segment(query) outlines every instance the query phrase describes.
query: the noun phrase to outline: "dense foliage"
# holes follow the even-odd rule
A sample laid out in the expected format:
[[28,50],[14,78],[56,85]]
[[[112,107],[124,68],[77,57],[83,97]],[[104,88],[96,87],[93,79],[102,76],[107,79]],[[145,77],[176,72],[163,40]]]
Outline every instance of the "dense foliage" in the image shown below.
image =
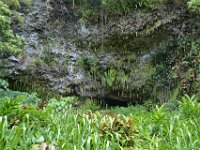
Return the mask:
[[11,12],[7,5],[0,1],[0,52],[3,53],[1,52],[17,53],[21,51],[23,45],[23,41],[25,41],[20,37],[15,35],[12,30],[11,27]]
[[[168,0],[64,0],[64,2],[71,3],[77,15],[83,19],[84,21],[93,20],[98,20],[102,21],[103,17],[106,20],[109,16],[116,15],[124,15],[138,8],[143,8],[152,9],[159,8],[160,4],[167,3],[172,3]],[[200,1],[198,0],[189,0],[188,3],[188,7],[193,11],[199,13],[200,11]],[[185,3],[185,1],[175,1],[173,2]]]
[[[154,83],[159,82],[158,87],[165,86],[173,82],[177,84],[179,97],[188,93],[192,94],[196,92],[196,96],[189,97],[187,95],[178,101],[176,96],[159,107],[149,99],[142,107],[138,105],[134,106],[109,108],[101,108],[90,99],[84,103],[75,97],[65,97],[58,100],[56,99],[45,100],[37,97],[37,93],[28,94],[24,92],[12,91],[8,88],[9,84],[4,80],[0,79],[0,149],[10,150],[17,149],[32,149],[34,150],[41,149],[41,146],[50,148],[63,149],[71,149],[104,150],[133,149],[152,150],[157,149],[198,150],[200,146],[200,105],[199,101],[200,85],[200,72],[199,68],[200,60],[200,42],[198,33],[194,32],[181,38],[176,42],[162,43],[159,48],[159,53],[155,54],[151,64],[156,65],[156,71],[152,78]],[[153,9],[157,7],[157,4],[164,3],[164,0],[87,0],[65,0],[65,2],[70,2],[78,16],[85,20],[90,18],[102,21],[105,21],[107,16],[118,15],[124,15],[136,9],[144,8]],[[12,21],[13,9],[19,9],[22,5],[30,6],[30,0],[0,0],[0,54],[7,53],[11,54],[19,53],[23,47],[23,39],[13,33],[11,25]],[[101,72],[102,80],[106,83],[107,87],[111,88],[117,79],[118,73],[115,68],[110,68],[105,72]],[[96,60],[85,59],[86,67],[90,66],[90,74],[95,77],[97,76],[97,70],[101,70],[96,65]],[[189,0],[188,5],[192,12],[199,14],[200,10],[200,0]],[[198,23],[194,23],[194,30],[198,25]],[[43,91],[45,95],[48,95]]]
[[[126,149],[159,149],[196,150],[200,147],[199,136],[200,132],[199,128],[200,120],[200,105],[195,98],[187,96],[177,103],[169,103],[159,107],[157,106],[149,111],[144,106],[130,106],[126,108],[121,107],[93,112],[84,107],[80,106],[77,111],[73,104],[74,98],[63,99],[59,102],[52,101],[42,110],[29,105],[20,104],[21,99],[11,99],[6,101],[0,100],[0,149],[40,149],[41,146],[53,147],[57,149],[82,149],[93,150]],[[173,110],[170,108],[174,105]]]
[[200,13],[200,0],[190,0],[188,3],[188,7],[193,11],[199,13]]
[[22,6],[30,7],[31,3],[32,0],[0,0],[3,2],[8,5],[11,9],[18,9]]
[[164,0],[150,0],[152,1],[146,0],[64,0],[65,2],[69,2],[73,4],[73,7],[76,12],[76,14],[84,20],[86,21],[89,20],[100,20],[105,19],[109,16],[116,15],[121,15],[126,14],[132,11],[137,8],[145,7],[149,9],[153,9],[154,8],[160,3],[164,2]]
[[[21,52],[24,45],[24,38],[17,35],[13,32],[12,27],[12,22],[16,21],[15,24],[15,25],[24,23],[23,22],[23,17],[19,14],[21,13],[12,10],[12,8],[15,9],[19,8],[15,6],[18,6],[19,2],[18,0],[0,0],[0,57],[3,56],[3,55],[8,56],[14,54],[18,54]],[[1,93],[2,89],[8,89],[8,83],[0,78],[0,91]],[[28,4],[27,1],[24,1],[24,3]],[[8,54],[9,55],[4,55],[6,54]],[[0,76],[1,78],[1,73]]]

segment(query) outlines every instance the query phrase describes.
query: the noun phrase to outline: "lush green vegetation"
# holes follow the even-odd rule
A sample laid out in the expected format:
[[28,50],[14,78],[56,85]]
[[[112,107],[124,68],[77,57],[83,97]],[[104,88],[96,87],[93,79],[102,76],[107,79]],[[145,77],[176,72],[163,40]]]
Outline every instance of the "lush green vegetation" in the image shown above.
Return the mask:
[[30,7],[32,0],[1,0],[2,2],[6,4],[12,9],[18,9],[22,6]]
[[23,44],[23,39],[21,37],[14,35],[14,34],[11,28],[11,12],[7,5],[0,1],[0,33],[0,52],[2,52],[17,53],[21,51]]
[[[168,0],[64,0],[64,2],[70,3],[72,4],[75,11],[75,14],[80,17],[85,21],[92,20],[97,20],[104,21],[101,19],[105,19],[104,22],[109,16],[118,15],[123,15],[127,14],[136,9],[144,8],[151,9],[151,10],[154,9],[158,8],[161,4],[166,3],[170,3],[170,1]],[[180,1],[176,0],[173,2],[184,3],[188,2],[188,7],[193,11],[199,13],[200,11],[200,1],[198,0]]]
[[65,0],[65,2],[72,3],[73,5],[73,7],[77,15],[83,19],[84,21],[93,20],[98,20],[103,21],[104,18],[106,20],[108,16],[117,15],[121,15],[126,14],[134,10],[134,9],[144,7],[149,9],[153,9],[157,7],[157,5],[164,2],[164,0]]
[[130,106],[126,108],[120,107],[104,110],[90,111],[90,108],[94,108],[94,103],[91,105],[79,105],[74,103],[75,99],[73,98],[63,98],[59,101],[54,100],[50,100],[47,106],[42,109],[27,104],[23,104],[23,98],[18,98],[0,101],[0,149],[40,149],[41,146],[46,144],[57,149],[85,149],[89,150],[94,149],[98,150],[121,149],[158,149],[197,150],[200,146],[200,141],[199,137],[200,131],[199,127],[200,121],[200,104],[196,101],[195,97],[191,97],[186,96],[176,104],[176,102],[167,103],[159,107],[157,106],[148,110],[143,106]]
[[[16,16],[19,23],[21,23],[23,22],[19,13],[15,12],[11,12],[13,11],[4,3],[4,1],[0,0],[0,54],[6,55],[8,56],[12,54],[18,54],[21,52],[24,45],[24,38],[21,37],[13,33],[12,27],[11,26],[12,22]],[[2,76],[0,73],[0,93],[2,89],[7,89],[8,83],[4,80],[1,79],[1,75]],[[5,1],[7,2],[13,2],[11,1]],[[12,3],[10,3],[10,7]],[[15,17],[11,16],[14,15]]]
[[188,7],[193,11],[199,13],[200,13],[200,0],[190,0],[188,3]]
[[[115,150],[122,149],[127,150],[131,149],[142,150],[161,150],[165,149],[176,150],[198,150],[200,146],[200,105],[199,101],[200,81],[200,73],[199,69],[200,55],[200,43],[199,36],[195,32],[186,38],[184,37],[173,45],[166,42],[161,44],[159,53],[154,56],[155,58],[152,63],[156,68],[156,72],[152,75],[152,71],[147,68],[150,66],[143,66],[144,73],[147,69],[154,78],[154,82],[159,81],[160,86],[168,86],[167,84],[177,81],[181,84],[177,86],[179,88],[172,98],[163,104],[161,101],[157,107],[158,102],[150,99],[142,105],[124,107],[102,108],[92,100],[88,99],[84,102],[75,97],[63,97],[56,99],[46,99],[49,93],[45,93],[46,89],[33,84],[25,91],[34,92],[30,90],[42,92],[46,98],[36,93],[29,94],[24,92],[12,91],[8,88],[9,84],[4,80],[0,79],[0,149],[6,150],[21,149],[31,149],[36,150],[44,147],[69,150],[74,149],[101,150]],[[78,16],[85,20],[90,18],[102,21],[108,16],[119,15],[125,15],[135,9],[154,9],[161,3],[167,2],[163,0],[98,0],[94,1],[88,0],[64,0],[71,3]],[[29,7],[31,3],[29,0],[0,0],[0,54],[16,54],[22,51],[24,42],[23,38],[14,34],[12,30],[12,21],[16,21],[14,18],[18,17],[18,23],[23,24],[20,15],[15,11],[24,5]],[[104,72],[98,65],[98,60],[89,56],[81,59],[79,63],[94,79],[100,76],[100,80],[105,83],[109,90],[120,84],[127,90],[125,86],[128,78],[124,72],[120,72],[118,68],[110,68]],[[188,5],[192,12],[196,13],[200,12],[200,0],[189,0]],[[14,86],[28,87],[25,82],[31,81],[23,79],[23,86],[19,80]],[[188,94],[196,93],[196,96],[185,96],[178,100],[176,98]],[[164,78],[168,79],[162,82],[158,80]],[[172,66],[172,61],[175,62]],[[180,56],[179,60],[177,56]]]

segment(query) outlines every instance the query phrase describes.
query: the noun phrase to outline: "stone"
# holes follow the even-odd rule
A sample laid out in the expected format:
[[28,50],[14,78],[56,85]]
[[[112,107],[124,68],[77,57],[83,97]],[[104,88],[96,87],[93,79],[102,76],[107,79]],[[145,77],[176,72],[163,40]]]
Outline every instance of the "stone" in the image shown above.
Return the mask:
[[[182,34],[177,24],[182,25],[185,21],[179,21],[186,13],[184,9],[170,8],[169,13],[167,8],[160,10],[150,11],[145,9],[137,10],[120,18],[114,18],[108,23],[103,26],[99,23],[84,24],[73,14],[73,10],[70,5],[62,3],[62,8],[57,0],[50,3],[52,8],[51,11],[48,7],[48,2],[43,0],[34,0],[32,6],[25,15],[26,26],[19,30],[27,40],[24,50],[24,57],[21,63],[15,56],[8,57],[14,64],[8,65],[9,72],[18,71],[18,78],[24,75],[31,74],[37,80],[46,81],[44,85],[43,81],[40,85],[46,87],[50,90],[65,95],[72,95],[92,97],[102,99],[111,99],[121,101],[135,102],[147,97],[151,97],[152,92],[148,82],[151,76],[155,72],[155,68],[151,66],[151,59],[155,52],[155,50],[161,42],[172,36],[172,30],[176,27],[176,34]],[[111,79],[114,80],[112,85],[108,86]],[[11,72],[9,78],[15,78],[11,75],[16,75]],[[148,34],[148,25],[151,32]],[[116,73],[109,72],[111,70]],[[141,92],[142,88],[145,92]],[[3,63],[0,60],[0,65]]]

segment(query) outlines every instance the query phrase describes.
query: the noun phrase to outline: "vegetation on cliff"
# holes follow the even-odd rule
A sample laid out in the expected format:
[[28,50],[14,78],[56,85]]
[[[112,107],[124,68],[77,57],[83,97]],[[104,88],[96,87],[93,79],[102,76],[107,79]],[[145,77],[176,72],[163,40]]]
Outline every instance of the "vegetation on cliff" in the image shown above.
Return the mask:
[[11,11],[8,7],[7,5],[0,1],[0,33],[0,52],[3,53],[1,52],[17,53],[21,51],[22,49],[23,43],[23,39],[20,37],[14,34],[11,28]]
[[190,0],[188,3],[188,7],[193,11],[199,13],[200,13],[200,1],[198,0]]
[[83,0],[85,1],[77,0],[64,0],[64,2],[70,3],[72,4],[75,11],[76,15],[80,17],[84,20],[96,20],[105,21],[109,16],[118,15],[124,15],[137,8],[141,8],[144,7],[149,9],[153,9],[157,7],[157,5],[164,2],[164,0],[150,0],[152,1],[146,0],[133,0],[135,1],[129,0],[122,0],[124,1],[118,0]]
[[[160,42],[157,48],[154,52],[151,62],[152,70],[149,65],[136,66],[142,70],[141,74],[137,73],[137,69],[132,68],[130,72],[126,67],[132,67],[133,55],[124,66],[120,66],[122,62],[127,60],[120,59],[119,63],[114,62],[113,67],[109,68],[105,71],[99,67],[99,60],[93,57],[86,56],[78,62],[87,75],[94,79],[106,84],[106,90],[110,92],[116,92],[118,87],[123,87],[122,95],[125,93],[145,95],[142,101],[143,105],[130,105],[127,107],[103,107],[94,100],[87,98],[85,102],[82,98],[72,97],[65,97],[59,96],[57,99],[48,97],[49,93],[44,88],[40,88],[36,85],[32,85],[29,89],[36,87],[39,94],[14,91],[10,90],[8,82],[6,80],[6,75],[3,80],[0,73],[0,149],[10,150],[17,149],[24,149],[43,150],[50,149],[83,150],[81,149],[94,150],[142,149],[153,150],[171,149],[184,150],[198,150],[200,146],[200,102],[200,49],[199,22],[194,20],[200,14],[200,0],[179,1],[161,0],[82,0],[65,0],[66,3],[70,3],[76,15],[86,21],[95,21],[105,22],[107,17],[122,16],[127,14],[136,9],[148,9],[148,11],[155,11],[164,4],[178,3],[189,8],[188,12],[189,16],[188,22],[192,22],[192,26],[188,30],[184,31],[183,36],[171,38]],[[29,0],[0,0],[0,58],[3,56],[7,58],[11,55],[16,55],[23,51],[24,39],[13,32],[12,27],[23,22],[19,17],[16,21],[17,11],[20,7],[32,5]],[[140,78],[143,74],[148,73],[148,86],[145,85],[140,89],[131,92],[133,85],[137,86],[136,82],[132,83],[131,76],[137,74]],[[131,44],[126,47],[128,41],[126,35],[122,38],[116,36],[111,39],[109,44],[114,47],[119,47],[129,51]],[[162,88],[167,88],[171,97],[165,99],[152,97],[165,93],[159,93]],[[146,99],[145,91],[152,92],[152,96],[146,96],[150,99]],[[130,54],[128,52],[120,53],[120,57]],[[22,91],[24,87],[15,88]],[[195,94],[195,96],[187,96]]]

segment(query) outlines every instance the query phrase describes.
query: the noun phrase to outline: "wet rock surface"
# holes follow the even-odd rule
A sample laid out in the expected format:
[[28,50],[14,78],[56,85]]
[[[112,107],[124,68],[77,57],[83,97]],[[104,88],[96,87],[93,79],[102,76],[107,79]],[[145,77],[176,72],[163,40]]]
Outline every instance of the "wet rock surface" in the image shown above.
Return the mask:
[[[0,70],[10,78],[17,79],[24,75],[34,76],[35,82],[42,80],[41,86],[45,86],[50,90],[54,91],[63,95],[76,95],[86,97],[92,97],[96,98],[135,102],[150,97],[152,93],[151,85],[149,81],[155,70],[154,66],[151,64],[152,56],[156,53],[156,49],[161,42],[175,36],[182,36],[184,25],[188,23],[182,19],[187,16],[187,10],[184,8],[177,9],[178,6],[173,8],[164,5],[162,10],[137,10],[123,17],[114,18],[107,21],[105,25],[85,23],[81,22],[79,18],[75,16],[72,9],[69,5],[56,1],[34,0],[31,8],[25,11],[26,26],[17,31],[27,39],[25,45],[23,54],[19,56],[10,56],[7,60],[6,67]],[[3,64],[2,59],[0,65]]]

